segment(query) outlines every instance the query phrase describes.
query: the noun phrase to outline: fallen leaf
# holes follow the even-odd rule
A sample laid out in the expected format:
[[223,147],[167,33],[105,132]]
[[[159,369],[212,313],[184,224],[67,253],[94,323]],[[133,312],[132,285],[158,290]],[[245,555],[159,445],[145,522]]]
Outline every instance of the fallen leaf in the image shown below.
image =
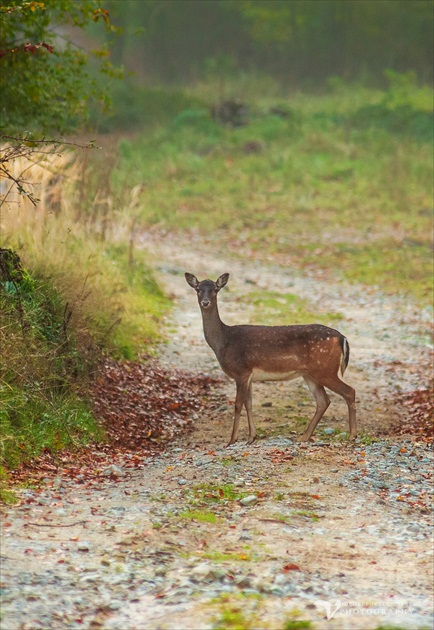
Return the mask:
[[294,570],[295,571],[301,571],[301,570],[298,565],[291,563],[284,565],[284,567],[282,569],[283,572],[286,572]]

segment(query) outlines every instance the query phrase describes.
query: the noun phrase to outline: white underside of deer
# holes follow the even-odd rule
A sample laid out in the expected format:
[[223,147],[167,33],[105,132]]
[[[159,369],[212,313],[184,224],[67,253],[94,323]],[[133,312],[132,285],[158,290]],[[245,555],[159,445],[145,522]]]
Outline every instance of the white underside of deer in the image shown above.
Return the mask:
[[243,325],[228,326],[222,322],[218,311],[217,294],[228,282],[229,274],[223,274],[214,282],[208,279],[200,282],[191,274],[185,273],[186,281],[196,290],[202,315],[205,339],[214,352],[223,371],[236,382],[235,416],[232,433],[228,446],[237,440],[242,407],[246,408],[249,430],[248,444],[252,443],[257,435],[252,414],[252,381],[290,380],[301,377],[305,380],[316,402],[316,411],[301,440],[309,440],[330,403],[325,388],[337,393],[347,402],[349,417],[349,439],[355,439],[357,432],[355,400],[355,390],[340,379],[339,374],[343,375],[349,360],[349,345],[347,339],[339,332],[331,328],[318,324],[286,326],[265,326]]

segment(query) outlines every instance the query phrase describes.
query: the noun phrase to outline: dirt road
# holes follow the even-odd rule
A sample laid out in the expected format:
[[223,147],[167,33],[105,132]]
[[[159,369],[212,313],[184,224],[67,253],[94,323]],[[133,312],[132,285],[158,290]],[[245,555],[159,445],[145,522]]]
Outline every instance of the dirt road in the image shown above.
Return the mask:
[[351,340],[351,363],[344,379],[356,388],[362,438],[350,447],[337,435],[337,429],[347,430],[346,405],[335,395],[313,443],[299,446],[296,442],[314,408],[305,386],[297,383],[258,384],[254,390],[254,412],[261,439],[246,447],[247,423],[242,424],[241,441],[229,449],[224,448],[231,431],[234,385],[224,380],[192,431],[134,473],[117,466],[98,488],[87,488],[63,478],[48,479],[43,493],[23,489],[21,505],[5,509],[2,550],[3,630],[95,628],[133,630],[229,628],[367,630],[391,623],[407,629],[432,628],[432,545],[429,500],[432,478],[432,454],[424,443],[381,436],[406,410],[395,401],[397,392],[419,388],[430,353],[423,336],[424,315],[400,299],[284,269],[232,259],[216,251],[212,243],[148,239],[141,244],[153,255],[160,281],[176,299],[168,343],[162,346],[160,361],[166,366],[219,376],[217,362],[204,341],[196,297],[183,278],[184,271],[215,279],[221,272],[231,272],[230,285],[220,293],[220,312],[226,323],[242,323],[254,316],[254,310],[241,296],[254,290],[287,291],[309,300],[320,309],[343,314],[338,328]]

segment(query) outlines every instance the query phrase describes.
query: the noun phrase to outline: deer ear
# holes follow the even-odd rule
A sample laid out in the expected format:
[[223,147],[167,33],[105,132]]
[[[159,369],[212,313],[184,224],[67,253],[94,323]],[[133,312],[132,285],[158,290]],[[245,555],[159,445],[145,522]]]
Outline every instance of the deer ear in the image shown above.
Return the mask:
[[229,279],[229,273],[224,273],[226,274],[223,274],[218,278],[216,282],[217,290],[219,290],[223,288],[227,283]]
[[197,290],[199,283],[199,282],[197,279],[194,275],[189,273],[185,273],[185,278],[187,282],[190,286],[196,290]]

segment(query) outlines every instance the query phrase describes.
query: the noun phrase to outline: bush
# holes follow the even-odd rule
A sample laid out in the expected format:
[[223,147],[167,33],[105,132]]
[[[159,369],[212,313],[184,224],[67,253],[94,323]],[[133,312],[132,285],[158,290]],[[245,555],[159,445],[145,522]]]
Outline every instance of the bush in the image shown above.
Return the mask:
[[89,333],[83,334],[83,324],[74,314],[74,304],[65,302],[60,292],[49,279],[30,274],[23,268],[17,278],[0,281],[0,345],[2,349],[2,363],[0,367],[0,426],[1,432],[0,455],[3,462],[9,467],[14,467],[27,457],[33,457],[45,448],[55,450],[98,437],[101,433],[86,404],[79,397],[79,393],[87,383],[98,355]]
[[131,81],[115,82],[112,88],[111,100],[112,104],[109,113],[103,118],[98,110],[91,111],[90,122],[96,131],[104,133],[116,131],[140,130],[146,127],[169,123],[178,115],[185,110],[200,108],[205,105],[199,98],[191,96],[180,90],[171,90],[167,88],[162,88],[139,86]]
[[389,132],[406,135],[425,142],[432,142],[434,117],[432,112],[427,112],[413,109],[411,105],[400,105],[392,109],[386,100],[381,103],[374,105],[369,105],[358,110],[353,114],[350,120],[352,124],[359,128],[364,129],[371,127],[377,127]]
[[103,433],[92,415],[87,399],[87,392],[95,369],[104,353],[121,358],[135,359],[160,337],[159,322],[169,303],[141,258],[137,254],[137,260],[129,260],[126,246],[107,245],[100,254],[100,259],[93,260],[93,272],[97,278],[104,272],[104,290],[85,276],[85,268],[73,270],[74,259],[60,271],[46,265],[29,272],[21,267],[19,279],[0,281],[0,345],[2,349],[2,363],[0,367],[0,458],[7,468],[14,468],[22,461],[36,456],[45,449],[52,451],[85,443],[102,437]]
[[378,103],[366,105],[356,110],[350,118],[351,123],[361,128],[376,127],[392,133],[405,135],[421,141],[432,142],[433,130],[432,91],[426,88],[419,88],[414,72],[400,73],[388,68],[385,73],[389,86]]

